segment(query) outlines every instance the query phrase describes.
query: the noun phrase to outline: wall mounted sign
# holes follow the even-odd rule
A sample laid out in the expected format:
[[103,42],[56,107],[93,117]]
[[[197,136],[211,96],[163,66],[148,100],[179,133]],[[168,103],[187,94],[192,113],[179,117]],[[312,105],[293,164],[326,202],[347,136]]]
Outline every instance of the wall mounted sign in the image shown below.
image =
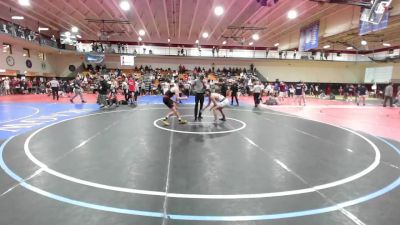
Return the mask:
[[15,61],[13,57],[11,56],[7,56],[6,61],[7,65],[12,66],[16,65],[15,64]]
[[69,70],[70,72],[74,72],[76,69],[77,68],[73,65],[69,65]]
[[27,59],[29,60],[26,60],[26,64],[27,68],[32,68],[32,64],[31,60]]

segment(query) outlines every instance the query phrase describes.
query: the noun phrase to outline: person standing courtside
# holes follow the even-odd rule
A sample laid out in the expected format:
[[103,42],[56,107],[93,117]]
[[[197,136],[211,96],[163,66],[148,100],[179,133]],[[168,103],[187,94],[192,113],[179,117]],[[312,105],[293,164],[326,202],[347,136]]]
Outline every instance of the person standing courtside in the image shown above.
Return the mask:
[[363,102],[363,106],[365,106],[365,101],[367,94],[367,90],[365,86],[361,84],[360,83],[357,89],[357,97],[358,95],[357,102],[358,107],[361,101]]
[[390,106],[391,107],[393,107],[393,89],[392,82],[390,82],[386,87],[384,93],[384,102],[383,107],[386,107],[387,100],[389,100]]
[[300,81],[297,85],[296,83],[295,90],[295,103],[297,103],[297,101],[300,106],[301,106],[301,102],[303,101],[304,106],[306,105],[305,98],[305,90],[304,83],[303,83]]
[[253,94],[255,107],[259,107],[258,106],[260,103],[260,98],[262,90],[263,89],[262,86],[259,81],[255,81],[253,89]]
[[238,86],[236,82],[234,82],[231,87],[231,105],[233,105],[233,101],[235,97],[235,99],[237,104],[237,106],[239,106],[238,97]]
[[[199,119],[200,121],[202,118],[202,112],[204,101],[204,95],[206,87],[204,81],[204,76],[201,75],[194,81],[192,85],[193,89],[193,91],[195,94],[195,107],[194,112],[195,120]],[[198,107],[200,103],[200,111]]]
[[53,99],[54,101],[57,97],[57,102],[59,99],[59,93],[58,95],[60,85],[58,81],[57,81],[55,77],[53,77],[53,79],[46,84],[49,85],[51,87]]
[[87,102],[85,101],[82,94],[83,90],[81,86],[81,81],[79,76],[80,75],[76,76],[76,78],[73,82],[73,88],[75,95],[70,100],[71,103],[75,103],[73,101],[79,94],[82,103],[83,103]]

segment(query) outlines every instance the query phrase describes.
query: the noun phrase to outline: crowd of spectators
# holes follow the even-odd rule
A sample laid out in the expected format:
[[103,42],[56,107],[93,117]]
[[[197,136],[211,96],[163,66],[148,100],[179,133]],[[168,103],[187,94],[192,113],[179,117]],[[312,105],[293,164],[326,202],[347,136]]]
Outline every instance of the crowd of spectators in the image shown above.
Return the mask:
[[[138,95],[162,95],[169,87],[170,83],[178,82],[183,94],[188,95],[192,95],[192,82],[199,76],[204,76],[206,79],[207,87],[213,92],[218,92],[225,96],[230,95],[233,89],[237,89],[238,95],[253,95],[254,81],[259,81],[259,78],[253,74],[254,68],[217,68],[213,64],[210,68],[196,67],[190,70],[183,65],[179,65],[178,70],[172,70],[169,68],[154,68],[150,65],[141,65],[126,73],[122,70],[109,70],[100,65],[92,66],[88,65],[88,71],[77,75],[82,82],[82,87],[85,92],[90,93],[97,93],[101,75],[108,83],[114,82],[116,90],[123,93],[122,85],[130,76],[135,80],[137,89]],[[304,88],[305,94],[323,99],[335,99],[337,95],[343,96],[343,101],[355,101],[361,87],[365,88],[365,96],[383,97],[384,86],[380,85],[346,84],[304,83]],[[17,77],[9,78],[0,78],[0,95],[21,94],[48,94],[50,90],[45,78],[38,79],[26,78],[22,79]],[[267,95],[277,98],[278,102],[294,96],[295,87],[298,82],[285,82],[277,80],[272,82],[260,82],[263,90],[261,96]],[[72,82],[73,79],[63,78],[60,82],[60,91],[68,96],[73,91]]]
[[42,44],[47,45],[53,47],[58,47],[56,39],[54,35],[51,37],[47,37],[35,31],[29,29],[20,25],[19,25],[6,21],[0,19],[0,32],[15,37],[21,38],[38,44]]

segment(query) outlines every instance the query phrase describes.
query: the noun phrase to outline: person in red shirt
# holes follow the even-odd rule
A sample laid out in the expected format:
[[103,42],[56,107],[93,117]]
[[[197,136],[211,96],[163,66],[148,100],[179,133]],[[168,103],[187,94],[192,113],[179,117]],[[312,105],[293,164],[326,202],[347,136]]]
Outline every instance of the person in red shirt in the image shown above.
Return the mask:
[[131,76],[128,80],[128,103],[129,105],[134,104],[136,105],[137,104],[134,97],[136,90],[136,83],[135,81]]
[[278,100],[281,102],[283,102],[285,97],[286,97],[286,86],[284,82],[281,82],[279,85],[279,95]]

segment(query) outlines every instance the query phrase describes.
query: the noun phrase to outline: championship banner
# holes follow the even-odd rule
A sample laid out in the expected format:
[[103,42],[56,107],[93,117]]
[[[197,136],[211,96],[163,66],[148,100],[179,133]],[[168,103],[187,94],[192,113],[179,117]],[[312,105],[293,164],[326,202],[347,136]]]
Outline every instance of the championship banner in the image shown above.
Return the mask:
[[318,21],[300,29],[300,36],[299,51],[307,51],[311,49],[318,48],[319,40],[319,36],[320,22]]

